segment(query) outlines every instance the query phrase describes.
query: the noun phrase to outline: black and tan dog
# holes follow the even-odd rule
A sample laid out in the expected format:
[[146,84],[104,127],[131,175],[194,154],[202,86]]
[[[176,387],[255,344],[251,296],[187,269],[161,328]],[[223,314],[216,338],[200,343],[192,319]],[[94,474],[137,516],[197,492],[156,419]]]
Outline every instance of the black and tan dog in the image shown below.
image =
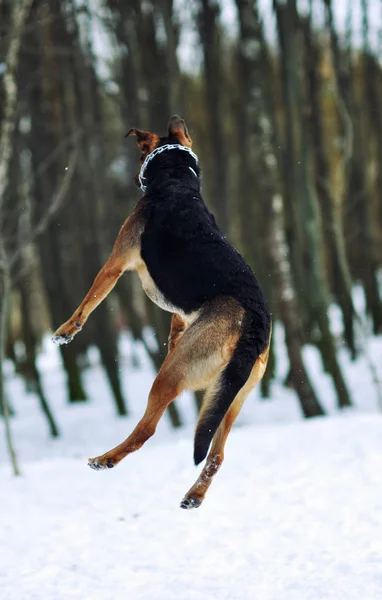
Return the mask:
[[160,307],[173,313],[167,356],[151,388],[145,413],[129,437],[118,446],[101,456],[89,460],[89,466],[95,469],[111,468],[129,454],[137,450],[154,434],[158,422],[168,405],[184,390],[207,390],[196,429],[194,445],[194,460],[197,465],[205,458],[212,440],[212,446],[201,474],[181,503],[182,508],[197,508],[204,498],[213,476],[222,464],[226,439],[247,395],[263,376],[267,364],[271,327],[270,315],[264,297],[253,273],[238,252],[228,243],[202,199],[200,188],[200,171],[197,158],[191,149],[192,142],[183,119],[175,116],[170,119],[167,136],[163,137],[134,128],[126,135],[135,135],[141,151],[141,169],[135,180],[145,193],[120,230],[111,255],[97,276],[88,294],[69,320],[56,331],[53,339],[57,343],[69,343],[81,329],[91,313],[111,291],[121,275],[128,270],[136,270],[146,293]]

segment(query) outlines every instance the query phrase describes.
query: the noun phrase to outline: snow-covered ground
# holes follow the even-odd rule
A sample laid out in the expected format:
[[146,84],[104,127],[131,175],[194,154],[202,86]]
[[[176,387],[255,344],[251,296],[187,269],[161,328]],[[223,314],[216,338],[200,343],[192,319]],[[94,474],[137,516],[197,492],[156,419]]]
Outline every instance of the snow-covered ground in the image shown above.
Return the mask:
[[[150,445],[111,471],[95,473],[86,467],[84,457],[51,458],[47,452],[45,458],[24,466],[24,477],[14,480],[6,468],[1,473],[0,596],[2,600],[185,600],[373,600],[382,598],[382,419],[378,416],[364,416],[356,419],[325,419],[289,425],[235,428],[229,440],[226,462],[200,509],[188,512],[178,508],[179,501],[197,474],[191,460],[191,441],[180,439]],[[93,450],[103,436],[94,431],[91,444]]]
[[[9,374],[6,386],[17,416],[11,422],[23,477],[12,478],[1,429],[0,434],[0,600],[212,600],[373,600],[382,598],[382,422],[372,378],[364,357],[351,364],[344,350],[339,353],[356,409],[340,414],[336,410],[331,383],[322,370],[317,351],[306,347],[304,357],[317,391],[330,417],[303,422],[295,395],[280,385],[288,369],[281,328],[275,328],[279,360],[277,380],[272,387],[272,400],[261,400],[257,393],[249,398],[227,443],[225,462],[200,509],[182,512],[178,504],[199,473],[192,463],[192,436],[195,413],[192,397],[186,393],[178,404],[186,427],[174,432],[164,417],[155,436],[140,451],[124,460],[116,469],[98,473],[86,467],[86,458],[105,451],[126,437],[142,413],[153,376],[142,349],[137,349],[141,367],[133,369],[129,339],[122,340],[122,380],[129,401],[130,417],[116,418],[106,381],[95,352],[89,356],[94,365],[86,371],[85,382],[91,401],[88,405],[69,405],[65,402],[62,372],[59,367],[57,351],[48,339],[40,358],[45,388],[61,430],[61,439],[49,440],[46,425],[33,395],[26,395],[21,380]],[[382,339],[371,340],[369,352],[382,378]]]

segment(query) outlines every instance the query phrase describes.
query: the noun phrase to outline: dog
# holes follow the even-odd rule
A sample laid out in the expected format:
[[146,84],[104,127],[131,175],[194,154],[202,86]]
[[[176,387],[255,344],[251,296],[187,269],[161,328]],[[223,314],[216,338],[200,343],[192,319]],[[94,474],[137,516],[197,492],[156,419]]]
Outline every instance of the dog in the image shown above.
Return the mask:
[[93,310],[103,301],[125,271],[136,270],[148,297],[163,309],[173,313],[167,355],[152,386],[144,415],[127,439],[105,454],[89,460],[88,465],[95,470],[112,468],[129,454],[137,450],[155,433],[156,427],[167,406],[184,390],[206,390],[194,437],[194,461],[197,466],[208,456],[201,474],[180,503],[185,510],[200,507],[213,478],[223,462],[225,441],[249,391],[261,380],[267,365],[271,333],[271,318],[264,296],[252,271],[238,252],[230,244],[217,225],[201,196],[201,173],[197,157],[192,150],[192,141],[184,120],[175,115],[170,119],[167,136],[162,137],[146,131],[131,129],[125,136],[135,135],[141,152],[140,170],[134,181],[145,192],[121,228],[110,256],[96,278],[87,295],[68,321],[55,332],[53,340],[58,344],[68,344],[82,328]]

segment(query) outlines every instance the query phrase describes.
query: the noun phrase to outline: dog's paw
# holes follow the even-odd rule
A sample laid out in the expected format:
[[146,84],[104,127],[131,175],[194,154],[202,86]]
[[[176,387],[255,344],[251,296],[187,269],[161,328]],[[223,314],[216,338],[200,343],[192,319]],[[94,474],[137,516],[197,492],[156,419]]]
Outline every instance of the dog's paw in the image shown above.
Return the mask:
[[114,467],[114,463],[113,462],[110,458],[104,457],[96,457],[98,458],[88,459],[88,465],[91,469],[96,470],[102,470],[109,469]]
[[82,324],[77,321],[69,321],[56,330],[52,338],[53,343],[57,345],[64,345],[68,344],[72,341],[74,337],[82,328]]
[[202,503],[202,499],[194,497],[195,496],[188,496],[190,497],[186,497],[181,501],[180,506],[182,509],[189,510],[194,508],[198,508],[201,504]]
[[61,345],[66,345],[70,343],[73,339],[74,335],[62,334],[58,335],[55,335],[51,338],[54,344],[58,346]]

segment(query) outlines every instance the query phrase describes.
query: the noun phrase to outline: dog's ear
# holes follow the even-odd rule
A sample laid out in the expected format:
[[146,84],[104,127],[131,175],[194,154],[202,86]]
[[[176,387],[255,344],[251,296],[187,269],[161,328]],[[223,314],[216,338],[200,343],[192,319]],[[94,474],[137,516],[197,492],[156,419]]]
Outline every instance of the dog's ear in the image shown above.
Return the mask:
[[131,128],[124,137],[127,137],[133,135],[137,137],[137,143],[144,155],[146,156],[155,149],[156,146],[159,141],[159,137],[155,134],[135,128]]
[[168,126],[168,136],[174,135],[178,138],[181,144],[190,148],[192,147],[192,140],[189,134],[185,121],[177,115],[173,115],[170,119]]

